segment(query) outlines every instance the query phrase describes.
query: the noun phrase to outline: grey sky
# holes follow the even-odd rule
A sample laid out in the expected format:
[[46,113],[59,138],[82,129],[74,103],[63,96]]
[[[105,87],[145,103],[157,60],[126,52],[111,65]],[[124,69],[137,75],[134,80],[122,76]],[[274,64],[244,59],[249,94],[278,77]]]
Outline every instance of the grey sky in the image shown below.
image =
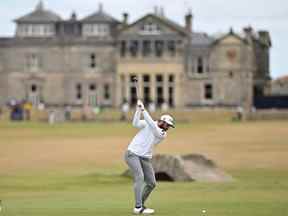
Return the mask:
[[[103,2],[104,10],[120,20],[124,11],[129,13],[129,20],[134,21],[148,12],[152,12],[155,5],[163,6],[165,10],[165,15],[171,19],[181,24],[184,24],[184,15],[188,8],[192,9],[194,16],[193,27],[195,31],[202,31],[211,34],[222,32],[227,32],[231,26],[237,31],[241,31],[244,26],[251,25],[255,30],[265,29],[269,31],[271,35],[273,46],[271,50],[271,73],[273,77],[276,77],[288,74],[288,63],[286,55],[288,48],[288,43],[286,38],[288,35],[288,1],[284,0],[229,0],[172,0],[123,0],[119,1],[113,0],[106,0],[101,2]],[[33,9],[39,0],[11,0],[7,1],[1,0],[0,5],[0,36],[10,36],[14,34],[14,26],[12,20],[29,12]],[[98,9],[98,4],[102,1],[88,0],[44,0],[45,7],[59,14],[64,18],[68,18],[74,9],[77,13],[79,18],[88,15]]]

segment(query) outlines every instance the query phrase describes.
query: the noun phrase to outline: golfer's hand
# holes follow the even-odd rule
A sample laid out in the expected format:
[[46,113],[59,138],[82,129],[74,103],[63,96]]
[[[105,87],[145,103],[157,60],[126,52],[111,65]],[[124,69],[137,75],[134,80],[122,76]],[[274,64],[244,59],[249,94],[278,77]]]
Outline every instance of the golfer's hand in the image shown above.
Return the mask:
[[137,100],[137,108],[141,110],[142,111],[144,111],[145,107],[144,109],[144,105],[142,101],[141,100]]

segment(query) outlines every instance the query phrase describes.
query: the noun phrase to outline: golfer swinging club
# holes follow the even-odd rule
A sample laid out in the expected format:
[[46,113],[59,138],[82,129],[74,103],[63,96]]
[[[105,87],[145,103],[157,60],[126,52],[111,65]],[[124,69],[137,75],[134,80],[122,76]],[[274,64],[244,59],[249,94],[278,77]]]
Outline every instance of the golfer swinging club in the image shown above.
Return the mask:
[[[160,142],[166,137],[169,127],[174,127],[173,118],[169,115],[162,115],[159,121],[154,121],[149,114],[145,109],[143,104],[141,100],[138,100],[135,114],[132,122],[133,126],[140,129],[140,130],[135,136],[129,145],[126,153],[125,154],[125,160],[133,174],[134,180],[135,206],[133,210],[133,214],[153,214],[155,210],[144,207],[144,204],[150,194],[156,185],[156,181],[154,172],[151,161],[152,157],[153,147]],[[143,114],[144,120],[140,120],[141,114]]]

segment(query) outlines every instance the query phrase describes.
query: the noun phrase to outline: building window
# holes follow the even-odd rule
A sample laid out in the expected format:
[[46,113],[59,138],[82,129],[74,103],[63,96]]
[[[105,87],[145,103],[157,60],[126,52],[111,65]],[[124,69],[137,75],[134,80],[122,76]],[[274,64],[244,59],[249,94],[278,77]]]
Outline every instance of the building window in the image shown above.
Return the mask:
[[91,53],[93,54],[90,54],[90,68],[92,68],[92,69],[96,68],[96,57],[95,53]]
[[32,93],[37,92],[37,85],[33,84],[32,86],[31,84],[31,92],[34,92]]
[[147,105],[151,102],[150,93],[151,95],[150,82],[150,75],[146,74],[144,74],[143,77],[143,96],[144,104]]
[[146,74],[144,75],[143,76],[143,82],[145,83],[149,83],[150,81],[150,76]]
[[35,71],[39,70],[40,66],[40,62],[39,57],[37,54],[33,53],[29,54],[28,54],[26,58],[26,63],[27,69],[31,71]]
[[136,105],[137,101],[136,88],[137,87],[131,86],[130,87],[130,104],[133,105],[131,106]]
[[206,72],[209,73],[210,72],[210,68],[209,59],[207,57],[206,62]]
[[204,89],[205,93],[204,91],[204,98],[207,100],[212,100],[213,98],[213,88],[212,84],[205,84]]
[[158,86],[156,89],[157,98],[156,100],[156,104],[158,107],[162,107],[161,106],[164,101],[163,92],[163,87],[162,86]]
[[168,90],[169,95],[168,96],[168,102],[170,107],[174,107],[174,87],[170,86]]
[[147,56],[149,56],[151,53],[151,41],[145,40],[143,42],[143,48],[142,53],[144,57]]
[[94,84],[90,84],[89,89],[91,91],[95,91],[96,89],[96,85]]
[[134,84],[134,78],[137,77],[135,74],[131,74],[130,77],[130,82]]
[[88,102],[89,106],[93,107],[97,106],[97,91],[96,93],[97,86],[93,83],[94,84],[90,84],[89,87],[88,98]]
[[54,26],[50,24],[32,24],[28,25],[24,24],[22,24],[18,26],[18,33],[22,36],[42,37],[51,36],[54,34]]
[[134,74],[132,74],[129,76],[130,84],[129,82],[130,93],[130,97],[129,101],[132,106],[135,105],[136,105],[137,101],[136,86],[137,85],[140,83],[136,83],[132,80],[134,80],[134,77],[138,77]]
[[168,103],[170,107],[174,107],[174,96],[175,80],[175,75],[171,74],[168,77]]
[[76,87],[76,98],[77,100],[81,100],[82,98],[82,85],[81,84],[77,84]]
[[174,83],[174,79],[175,79],[174,75],[169,75],[168,79],[169,83]]
[[109,84],[105,84],[104,87],[104,99],[106,100],[110,100],[110,85]]
[[156,75],[156,82],[158,83],[162,83],[163,81],[163,76],[161,75]]
[[120,53],[121,57],[125,57],[126,53],[126,41],[121,41],[120,49]]
[[106,24],[85,24],[83,30],[83,35],[88,36],[107,36],[109,33],[109,26]]
[[132,40],[134,41],[130,41],[129,47],[130,51],[130,55],[133,57],[136,57],[138,52],[138,41],[136,40]]
[[156,77],[156,104],[158,107],[162,107],[161,106],[164,101],[164,94],[163,79],[163,75],[157,74]]
[[155,52],[157,53],[155,53],[157,57],[162,57],[164,48],[164,42],[162,41],[156,40],[155,43]]
[[145,101],[143,101],[146,106],[151,102],[150,95],[150,87],[148,86],[144,86],[143,89],[143,100]]
[[141,34],[158,34],[162,33],[160,31],[160,26],[156,23],[148,22],[150,23],[144,23],[141,28]]
[[200,75],[201,74],[204,72],[203,68],[204,70],[203,59],[202,57],[198,57],[197,62],[197,71]]
[[39,104],[40,100],[40,92],[38,86],[36,84],[32,84],[30,87],[30,91],[28,96],[29,102],[30,100],[33,106],[37,106]]
[[168,41],[167,45],[168,51],[172,57],[175,56],[176,52],[176,48],[175,41],[173,40],[169,40],[171,41]]

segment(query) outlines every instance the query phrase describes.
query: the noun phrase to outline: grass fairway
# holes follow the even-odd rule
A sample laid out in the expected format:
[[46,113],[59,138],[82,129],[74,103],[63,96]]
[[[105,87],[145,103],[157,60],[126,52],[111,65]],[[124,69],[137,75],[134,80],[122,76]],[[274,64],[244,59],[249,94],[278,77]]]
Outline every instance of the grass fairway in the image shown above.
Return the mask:
[[[0,215],[11,216],[60,216],[131,215],[131,210],[133,206],[132,180],[119,176],[126,167],[123,161],[123,154],[127,145],[136,131],[128,124],[123,123],[63,124],[52,126],[39,123],[14,123],[1,122],[0,127],[0,198],[3,203],[3,210]],[[229,183],[166,183],[160,182],[147,205],[156,209],[156,215],[175,216],[203,215],[216,216],[288,216],[288,122],[279,122],[253,122],[243,123],[221,122],[196,122],[189,124],[178,124],[176,130],[171,130],[167,139],[157,148],[157,152],[173,154],[192,153],[200,153],[212,159],[234,177],[236,181]],[[201,213],[204,208],[207,212]]]

